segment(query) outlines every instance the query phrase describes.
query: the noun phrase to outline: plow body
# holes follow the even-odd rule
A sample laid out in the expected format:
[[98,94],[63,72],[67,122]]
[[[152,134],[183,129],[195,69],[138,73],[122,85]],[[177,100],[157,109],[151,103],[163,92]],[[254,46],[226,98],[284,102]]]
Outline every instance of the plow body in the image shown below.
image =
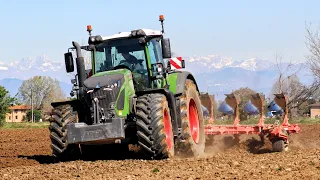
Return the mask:
[[264,136],[268,137],[269,140],[273,143],[273,147],[275,151],[287,151],[289,142],[288,139],[289,134],[296,133],[300,132],[300,127],[296,124],[289,124],[288,117],[287,97],[283,94],[275,94],[275,97],[268,107],[269,111],[275,111],[282,114],[283,118],[282,124],[278,120],[273,124],[264,124],[264,97],[259,94],[253,94],[248,102],[244,107],[244,111],[251,115],[256,115],[260,114],[259,122],[255,125],[241,125],[239,118],[239,101],[235,94],[227,94],[226,100],[222,102],[218,109],[221,112],[225,115],[233,115],[233,119],[234,121],[233,125],[221,125],[207,124],[205,127],[205,134],[211,138],[215,135],[234,135],[235,138],[239,140],[239,135],[243,134],[245,135],[254,134],[258,134],[263,142],[264,140]]
[[267,125],[260,126],[256,125],[239,125],[235,126],[231,125],[208,125],[205,127],[205,131],[207,135],[213,135],[242,134],[258,134],[262,133],[267,134],[278,134],[279,129],[282,129],[286,131],[291,134],[292,133],[297,133],[301,130],[297,124],[293,124],[288,126],[276,126],[271,124],[267,124]]

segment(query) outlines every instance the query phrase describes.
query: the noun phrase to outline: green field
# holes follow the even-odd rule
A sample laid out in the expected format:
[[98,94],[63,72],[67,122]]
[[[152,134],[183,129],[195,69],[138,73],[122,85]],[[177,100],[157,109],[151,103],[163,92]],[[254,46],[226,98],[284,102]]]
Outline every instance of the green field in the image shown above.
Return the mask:
[[47,128],[49,126],[49,122],[43,122],[31,123],[27,122],[23,122],[21,123],[5,123],[3,127],[0,127],[1,128],[5,129],[18,128]]

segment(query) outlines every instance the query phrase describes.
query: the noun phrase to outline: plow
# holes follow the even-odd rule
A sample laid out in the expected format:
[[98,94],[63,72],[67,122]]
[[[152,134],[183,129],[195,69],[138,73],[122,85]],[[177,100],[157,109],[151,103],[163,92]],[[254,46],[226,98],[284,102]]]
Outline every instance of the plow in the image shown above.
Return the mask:
[[231,93],[226,95],[225,101],[221,104],[218,110],[228,115],[233,115],[233,125],[214,125],[214,122],[211,121],[205,128],[205,132],[208,137],[209,141],[212,141],[215,135],[234,135],[235,139],[239,142],[239,135],[256,134],[260,136],[261,142],[265,142],[265,137],[269,139],[272,143],[273,151],[279,152],[283,151],[287,151],[289,147],[289,135],[293,133],[297,133],[301,130],[297,124],[290,124],[288,118],[288,114],[287,97],[283,93],[279,94],[275,94],[275,99],[269,104],[269,110],[275,110],[283,112],[282,115],[282,122],[276,120],[274,124],[265,124],[264,120],[265,116],[264,103],[264,99],[263,95],[259,94],[252,94],[250,99],[244,107],[244,111],[251,115],[258,115],[260,116],[256,125],[244,125],[240,124],[239,111],[239,98],[237,98],[235,94]]
[[[173,158],[179,151],[188,156],[197,157],[205,152],[206,140],[218,135],[233,134],[237,139],[242,134],[259,134],[262,139],[266,136],[274,143],[274,150],[281,151],[286,150],[288,146],[288,137],[290,133],[296,133],[300,128],[296,125],[290,125],[288,121],[288,112],[285,96],[277,94],[272,108],[284,110],[283,124],[264,124],[263,98],[258,94],[252,95],[251,100],[246,106],[245,110],[253,114],[260,114],[259,124],[253,126],[245,125],[240,125],[239,112],[239,101],[234,94],[228,94],[219,110],[234,117],[234,125],[214,125],[215,115],[213,103],[214,99],[212,95],[200,93],[197,82],[192,73],[185,70],[185,63],[182,57],[171,57],[170,39],[164,37],[164,16],[160,14],[159,19],[163,30],[138,29],[127,32],[121,32],[110,36],[92,35],[92,28],[89,24],[86,29],[89,33],[88,45],[81,46],[76,42],[72,42],[72,47],[68,48],[68,52],[64,54],[66,73],[75,72],[74,63],[77,71],[75,78],[71,80],[73,87],[70,93],[72,99],[60,102],[53,102],[49,128],[50,134],[52,154],[58,161],[74,157],[95,155],[103,148],[113,151],[102,151],[103,154],[116,154],[125,155],[132,146],[137,146],[139,154],[148,159],[158,159]],[[91,69],[85,69],[83,51],[91,53]]]

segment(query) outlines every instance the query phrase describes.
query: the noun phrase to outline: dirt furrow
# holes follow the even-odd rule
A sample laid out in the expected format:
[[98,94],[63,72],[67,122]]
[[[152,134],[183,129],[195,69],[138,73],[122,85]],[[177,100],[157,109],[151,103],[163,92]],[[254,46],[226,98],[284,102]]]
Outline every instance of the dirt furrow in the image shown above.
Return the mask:
[[271,153],[271,143],[266,143],[262,147],[258,137],[254,136],[241,136],[241,140],[240,144],[235,143],[232,136],[216,136],[215,140],[211,145],[207,147],[207,151],[204,157],[198,158],[165,160],[161,161],[133,160],[107,160],[87,161],[81,160],[54,164],[51,155],[49,134],[47,129],[32,129],[0,130],[0,179],[110,179],[250,179],[254,178],[263,179],[268,179],[276,177],[282,179],[320,179],[320,125],[301,125],[301,133],[290,135],[290,148],[289,152]]

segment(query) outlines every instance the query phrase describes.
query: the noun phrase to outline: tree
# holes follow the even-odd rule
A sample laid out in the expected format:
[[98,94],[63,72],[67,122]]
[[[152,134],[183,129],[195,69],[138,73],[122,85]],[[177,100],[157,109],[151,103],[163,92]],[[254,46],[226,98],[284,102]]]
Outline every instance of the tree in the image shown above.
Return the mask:
[[218,103],[215,99],[214,104],[214,111],[216,119],[223,117],[223,113],[218,110],[219,107],[222,102],[222,100],[218,100]]
[[310,53],[311,54],[307,56],[307,62],[313,74],[319,79],[320,77],[320,22],[318,27],[313,30],[311,28],[311,24],[307,25],[306,26],[306,41],[307,39],[306,45]]
[[297,113],[297,109],[296,108],[300,106],[303,102],[302,101],[299,105],[296,103],[300,103],[297,101],[299,97],[296,97],[303,91],[305,87],[300,81],[297,75],[293,74],[286,77],[282,77],[277,81],[276,81],[271,90],[271,94],[274,94],[283,93],[286,95],[287,95],[289,102],[288,100],[289,110],[290,114],[294,113],[295,114]]
[[24,81],[20,87],[19,90],[19,96],[23,103],[30,105],[31,105],[31,100],[33,96],[33,105],[35,109],[39,109],[46,111],[50,111],[51,107],[50,103],[54,101],[58,101],[66,99],[65,95],[62,90],[60,86],[59,81],[50,77],[40,76],[36,76],[34,77]]
[[280,80],[275,82],[272,88],[271,92],[272,94],[279,93],[283,93],[287,95],[289,99],[294,99],[294,97],[298,95],[300,91],[302,91],[305,87],[300,81],[297,75],[295,74],[284,77],[279,78]]
[[244,110],[244,108],[246,104],[250,99],[252,94],[256,94],[257,93],[253,90],[247,87],[245,88],[241,88],[237,90],[236,90],[232,92],[240,98],[239,106],[240,118],[241,122],[242,120],[246,120],[248,115]]
[[[34,110],[33,114],[34,118],[35,121],[39,121],[42,117],[42,112],[39,110]],[[31,118],[32,114],[32,111],[30,110],[28,110],[26,114],[26,119],[29,121],[31,121],[32,117]]]
[[299,108],[303,104],[313,97],[318,90],[320,86],[320,83],[315,79],[313,83],[309,86],[303,85],[300,81],[297,75],[297,74],[300,70],[302,66],[301,65],[299,69],[295,70],[292,67],[295,65],[291,62],[287,63],[286,67],[285,68],[281,67],[282,65],[282,56],[278,54],[276,54],[277,67],[279,75],[277,80],[273,86],[271,90],[271,92],[270,96],[274,97],[273,96],[273,94],[283,93],[284,94],[288,97],[288,104],[289,114],[292,115],[296,115],[300,111]]
[[0,127],[3,126],[4,122],[5,122],[6,114],[7,113],[9,112],[9,106],[11,106],[14,102],[16,99],[12,97],[10,97],[9,92],[2,86],[0,86]]

